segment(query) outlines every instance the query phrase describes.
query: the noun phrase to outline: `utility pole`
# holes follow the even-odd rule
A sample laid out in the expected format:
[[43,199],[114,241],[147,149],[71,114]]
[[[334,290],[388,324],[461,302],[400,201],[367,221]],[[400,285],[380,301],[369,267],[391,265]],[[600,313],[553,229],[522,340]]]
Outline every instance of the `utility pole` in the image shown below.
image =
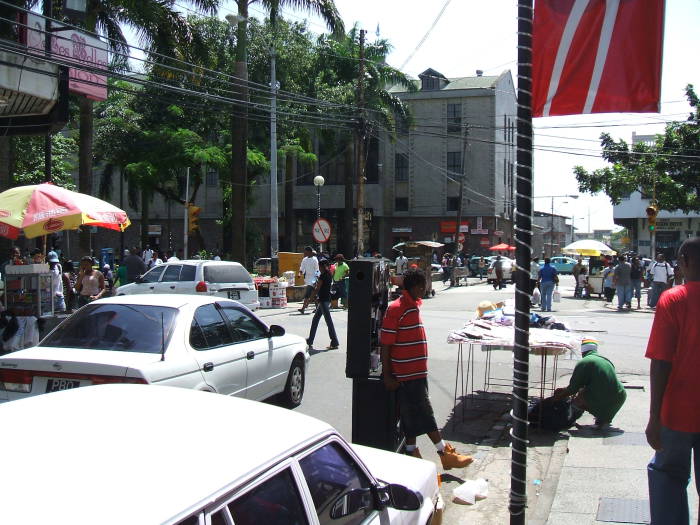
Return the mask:
[[359,121],[356,136],[357,147],[356,148],[358,176],[357,205],[357,249],[360,256],[364,253],[364,192],[365,170],[365,144],[364,95],[365,55],[364,51],[366,30],[360,30],[359,68],[358,85],[357,89],[358,93]]
[[[45,31],[44,35],[45,43],[45,53],[48,61],[50,60],[52,52],[52,22],[51,18],[53,15],[53,0],[44,0],[43,5],[43,14],[45,22]],[[44,163],[45,169],[45,175],[44,182],[52,182],[52,137],[50,129],[45,137]]]
[[189,200],[189,183],[190,169],[188,166],[186,169],[186,176],[184,212],[184,220],[183,229],[184,233],[183,242],[183,255],[184,259],[188,259],[188,222]]
[[270,239],[271,273],[272,277],[278,275],[279,267],[279,260],[278,256],[279,248],[279,223],[277,174],[277,102],[276,57],[276,21],[278,0],[274,0],[270,14],[270,18],[272,33],[272,40],[270,52],[271,56],[271,78],[270,82],[271,94],[270,142]]
[[465,124],[463,134],[463,146],[461,162],[461,170],[459,182],[459,197],[457,221],[454,241],[456,250],[458,244],[463,212],[463,200],[464,180],[466,177],[466,157],[468,149],[468,125]]
[[550,227],[550,249],[549,253],[550,259],[553,255],[554,237],[554,196],[552,196],[551,200],[551,204]]

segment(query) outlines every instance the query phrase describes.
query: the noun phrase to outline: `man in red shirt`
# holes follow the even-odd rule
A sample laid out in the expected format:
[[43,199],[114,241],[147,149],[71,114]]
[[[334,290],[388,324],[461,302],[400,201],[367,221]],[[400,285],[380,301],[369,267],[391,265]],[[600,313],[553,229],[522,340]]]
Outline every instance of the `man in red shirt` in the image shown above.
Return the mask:
[[416,437],[426,433],[436,447],[444,469],[467,467],[473,460],[472,456],[458,454],[453,446],[443,441],[436,422],[428,394],[427,371],[427,341],[425,331],[419,313],[419,308],[426,289],[426,276],[421,270],[411,269],[403,275],[403,295],[391,303],[386,312],[380,333],[383,378],[385,386],[389,391],[397,390],[397,397],[401,421],[406,437],[406,453],[421,458],[420,452],[416,446]]
[[648,467],[649,493],[652,525],[689,525],[687,486],[690,480],[690,462],[692,453],[696,480],[696,488],[700,494],[700,388],[698,384],[698,372],[700,368],[700,236],[684,241],[679,251],[679,263],[687,283],[664,291],[658,303],[645,357],[651,358],[650,375],[651,388],[650,415],[646,431],[647,441],[656,452]]

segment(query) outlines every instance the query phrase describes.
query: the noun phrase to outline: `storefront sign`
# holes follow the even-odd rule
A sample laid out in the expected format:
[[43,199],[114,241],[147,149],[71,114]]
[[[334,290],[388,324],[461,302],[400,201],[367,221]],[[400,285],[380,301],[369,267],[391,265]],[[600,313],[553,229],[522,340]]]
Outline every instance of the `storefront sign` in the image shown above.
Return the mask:
[[154,236],[158,236],[162,235],[162,225],[148,225],[148,235]]
[[480,230],[483,228],[483,220],[482,216],[478,216],[476,222],[476,227],[479,231]]
[[[456,227],[457,221],[440,221],[440,231],[443,233],[456,233]],[[469,232],[469,225],[468,221],[461,221],[460,226],[460,232],[466,233]]]
[[493,232],[494,236],[501,237],[505,234],[504,233],[503,231],[494,230]]
[[473,229],[471,232],[472,234],[479,235],[488,235],[488,229]]
[[657,219],[656,224],[656,230],[675,231],[682,231],[686,229],[687,225],[687,221],[682,219]]
[[412,227],[393,227],[392,229],[392,233],[412,233]]

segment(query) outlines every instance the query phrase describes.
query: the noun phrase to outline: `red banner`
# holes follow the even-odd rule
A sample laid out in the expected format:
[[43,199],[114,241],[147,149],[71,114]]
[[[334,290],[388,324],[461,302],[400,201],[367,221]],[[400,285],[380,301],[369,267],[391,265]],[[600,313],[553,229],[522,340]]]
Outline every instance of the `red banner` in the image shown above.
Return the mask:
[[664,0],[537,0],[534,13],[533,36],[533,86],[532,109],[533,117],[589,113],[626,112],[659,112],[664,14]]

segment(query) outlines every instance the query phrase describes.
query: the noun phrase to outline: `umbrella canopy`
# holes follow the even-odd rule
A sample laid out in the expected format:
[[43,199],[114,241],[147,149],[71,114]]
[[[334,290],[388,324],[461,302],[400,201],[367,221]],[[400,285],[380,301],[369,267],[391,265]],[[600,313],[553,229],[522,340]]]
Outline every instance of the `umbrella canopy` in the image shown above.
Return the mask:
[[430,241],[410,241],[406,242],[403,242],[393,246],[392,249],[397,250],[403,249],[405,247],[409,247],[417,245],[423,246],[431,248],[439,248],[444,246],[444,244],[438,242]]
[[508,244],[504,243],[500,243],[489,248],[490,251],[503,251],[514,250],[515,248],[508,245]]
[[82,225],[96,226],[121,231],[130,226],[130,220],[124,211],[104,201],[91,196],[71,191],[48,183],[23,186],[10,189],[0,193],[0,236],[16,239],[22,231],[27,238],[33,238],[64,230],[76,229]]
[[580,240],[570,244],[563,248],[563,253],[576,254],[586,256],[615,255],[617,252],[613,250],[604,243],[591,239]]

